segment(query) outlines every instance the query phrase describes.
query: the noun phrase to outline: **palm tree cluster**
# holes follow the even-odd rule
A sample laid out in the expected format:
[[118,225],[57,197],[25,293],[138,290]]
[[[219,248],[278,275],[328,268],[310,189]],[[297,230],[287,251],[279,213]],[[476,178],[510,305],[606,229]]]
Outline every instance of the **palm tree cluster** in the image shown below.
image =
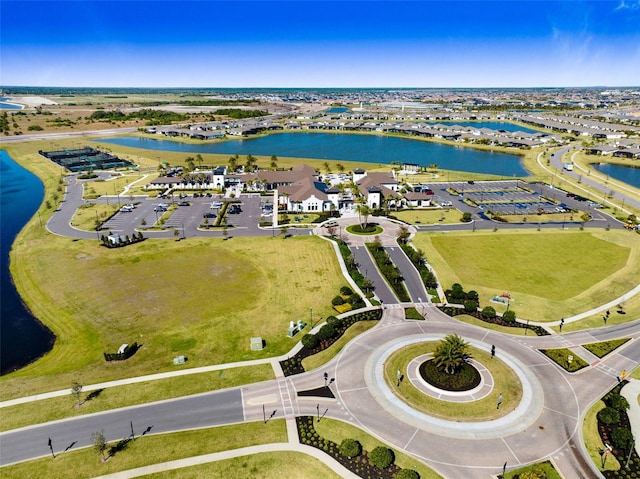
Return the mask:
[[449,374],[455,374],[461,367],[465,363],[472,357],[468,352],[469,344],[456,334],[452,334],[446,336],[438,345],[433,355],[433,361],[437,368]]

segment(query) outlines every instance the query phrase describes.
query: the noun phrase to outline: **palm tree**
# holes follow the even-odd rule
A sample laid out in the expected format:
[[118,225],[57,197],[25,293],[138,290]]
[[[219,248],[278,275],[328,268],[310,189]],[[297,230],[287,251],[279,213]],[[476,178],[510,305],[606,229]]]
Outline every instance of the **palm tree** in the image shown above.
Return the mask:
[[337,170],[341,173],[343,173],[345,169],[343,165],[339,163],[337,164],[336,165]]
[[453,374],[471,357],[468,353],[469,344],[456,334],[452,334],[445,337],[436,348],[433,357],[434,365],[448,374]]
[[234,172],[237,170],[238,164],[238,156],[237,154],[229,158],[228,162],[229,168],[232,171],[230,172]]
[[276,170],[277,169],[277,165],[278,159],[276,155],[272,155],[271,157],[270,166],[273,170]]
[[324,167],[327,174],[331,173],[331,169],[329,163],[325,161],[323,164]]
[[356,211],[358,214],[361,227],[362,231],[366,229],[368,225],[368,218],[371,213],[371,209],[366,203],[365,198],[359,198],[358,203],[355,207]]

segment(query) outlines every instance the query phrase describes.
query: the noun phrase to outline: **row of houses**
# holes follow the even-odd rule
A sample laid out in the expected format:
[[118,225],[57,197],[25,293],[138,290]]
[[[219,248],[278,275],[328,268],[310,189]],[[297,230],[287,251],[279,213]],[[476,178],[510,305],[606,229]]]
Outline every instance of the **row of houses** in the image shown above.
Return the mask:
[[640,133],[640,129],[627,125],[623,125],[571,117],[555,116],[551,117],[540,115],[516,115],[517,120],[530,125],[551,130],[555,132],[571,134],[572,135],[590,137],[596,139],[621,139],[627,136],[627,131],[633,131],[635,134]]
[[631,159],[640,159],[640,145],[636,144],[622,147],[617,145],[599,145],[590,147],[586,149],[587,154],[593,155],[610,156]]
[[148,183],[146,188],[150,190],[176,190],[181,191],[214,189],[221,190],[226,188],[237,194],[241,192],[258,192],[277,191],[279,209],[292,212],[328,212],[352,209],[361,197],[371,209],[381,208],[385,204],[394,207],[402,206],[419,207],[432,207],[432,197],[426,191],[402,193],[399,181],[395,177],[395,172],[370,172],[360,169],[354,170],[350,183],[333,186],[325,181],[321,174],[308,165],[299,165],[290,170],[266,171],[259,171],[251,173],[227,173],[227,167],[218,167],[212,170],[197,171],[171,176],[162,176]]

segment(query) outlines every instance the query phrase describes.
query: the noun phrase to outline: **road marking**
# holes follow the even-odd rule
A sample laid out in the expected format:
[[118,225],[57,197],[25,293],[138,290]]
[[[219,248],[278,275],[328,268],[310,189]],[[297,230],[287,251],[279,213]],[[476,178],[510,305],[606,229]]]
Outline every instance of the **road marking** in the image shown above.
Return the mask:
[[403,448],[404,449],[406,450],[409,445],[420,430],[420,429],[415,428],[417,429],[415,431],[409,440],[408,441]]

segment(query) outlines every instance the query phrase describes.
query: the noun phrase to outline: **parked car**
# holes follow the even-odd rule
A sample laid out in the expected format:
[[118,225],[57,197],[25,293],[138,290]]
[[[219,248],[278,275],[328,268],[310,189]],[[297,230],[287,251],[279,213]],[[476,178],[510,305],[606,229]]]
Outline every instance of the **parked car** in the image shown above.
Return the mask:
[[120,212],[132,212],[133,210],[133,208],[128,207],[130,206],[125,205],[120,208]]
[[205,212],[203,215],[203,218],[216,218],[217,215],[214,213],[209,212]]
[[154,212],[166,212],[167,210],[168,209],[164,207],[159,205],[154,208]]
[[187,201],[181,201],[176,204],[179,206],[190,206],[190,203]]

